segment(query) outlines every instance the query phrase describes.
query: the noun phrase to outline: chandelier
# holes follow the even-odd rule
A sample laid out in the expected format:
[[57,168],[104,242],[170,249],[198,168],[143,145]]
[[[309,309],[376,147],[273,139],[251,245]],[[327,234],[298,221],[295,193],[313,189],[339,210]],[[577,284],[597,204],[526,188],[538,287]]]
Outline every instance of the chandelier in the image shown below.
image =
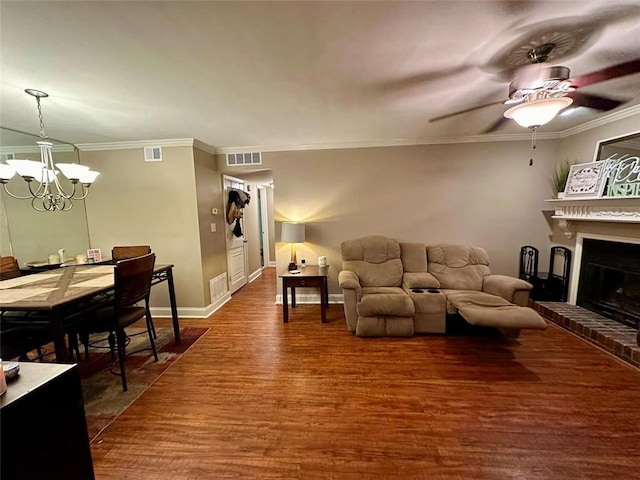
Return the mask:
[[[33,89],[26,89],[25,92],[36,99],[40,125],[40,141],[36,142],[40,149],[40,161],[21,159],[12,159],[0,164],[0,183],[7,194],[14,198],[22,200],[31,200],[32,207],[38,211],[69,211],[73,205],[73,200],[83,200],[88,194],[89,188],[99,174],[88,167],[77,163],[54,163],[52,153],[53,143],[47,140],[40,101],[39,99],[49,97],[47,93]],[[7,184],[17,173],[26,183],[30,194],[26,196],[17,195],[9,191]],[[66,177],[66,191],[61,182],[60,173]]]

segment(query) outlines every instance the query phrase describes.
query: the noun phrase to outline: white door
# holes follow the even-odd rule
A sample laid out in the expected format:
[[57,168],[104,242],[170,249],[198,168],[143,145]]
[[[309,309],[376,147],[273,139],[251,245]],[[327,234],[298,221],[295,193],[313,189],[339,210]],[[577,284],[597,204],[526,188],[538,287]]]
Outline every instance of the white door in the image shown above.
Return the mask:
[[[243,220],[244,219],[240,219],[240,224],[242,231],[242,236],[236,236],[233,231],[236,224],[235,220],[231,225],[225,220],[226,241],[227,249],[228,281],[229,285],[229,292],[232,294],[248,283],[247,263],[246,252],[246,239],[244,234],[245,230]],[[225,208],[227,206],[228,198],[228,193],[231,188],[245,190],[244,180],[224,175]]]

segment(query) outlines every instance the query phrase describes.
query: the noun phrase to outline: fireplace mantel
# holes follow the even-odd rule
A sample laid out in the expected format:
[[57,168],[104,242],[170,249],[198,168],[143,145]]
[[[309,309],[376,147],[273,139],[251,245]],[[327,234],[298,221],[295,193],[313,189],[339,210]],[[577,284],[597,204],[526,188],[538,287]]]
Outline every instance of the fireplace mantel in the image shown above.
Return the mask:
[[634,223],[640,223],[640,197],[624,197],[614,198],[601,197],[597,198],[572,198],[552,199],[544,200],[554,206],[554,215],[551,217],[557,220],[559,227],[567,238],[572,238],[575,232],[571,222],[574,221],[588,221]]

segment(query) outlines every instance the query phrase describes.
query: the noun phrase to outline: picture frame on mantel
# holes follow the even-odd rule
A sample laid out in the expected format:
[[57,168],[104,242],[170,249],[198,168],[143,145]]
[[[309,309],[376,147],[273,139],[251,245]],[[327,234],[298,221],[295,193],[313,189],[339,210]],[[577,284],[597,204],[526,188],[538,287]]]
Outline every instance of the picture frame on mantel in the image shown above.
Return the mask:
[[636,132],[619,137],[600,141],[596,148],[594,161],[598,161],[606,164],[604,171],[604,188],[603,193],[608,198],[640,197],[640,132]]
[[606,177],[604,175],[607,162],[595,162],[571,165],[564,192],[566,198],[586,198],[601,197],[604,190]]

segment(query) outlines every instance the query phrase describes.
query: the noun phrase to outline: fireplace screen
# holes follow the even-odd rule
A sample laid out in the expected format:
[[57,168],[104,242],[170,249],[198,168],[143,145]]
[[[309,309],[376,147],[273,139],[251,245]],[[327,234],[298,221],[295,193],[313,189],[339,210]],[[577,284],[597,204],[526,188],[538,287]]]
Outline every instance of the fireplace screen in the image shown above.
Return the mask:
[[597,313],[635,328],[640,328],[640,245],[585,239],[583,247],[577,304]]

